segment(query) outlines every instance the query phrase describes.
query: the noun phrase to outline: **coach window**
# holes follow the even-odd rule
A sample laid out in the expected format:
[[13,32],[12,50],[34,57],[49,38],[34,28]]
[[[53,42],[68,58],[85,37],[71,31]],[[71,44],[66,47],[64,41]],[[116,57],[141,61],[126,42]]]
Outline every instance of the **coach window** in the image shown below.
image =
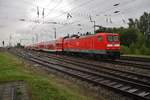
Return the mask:
[[98,36],[98,40],[99,42],[102,41],[102,36]]

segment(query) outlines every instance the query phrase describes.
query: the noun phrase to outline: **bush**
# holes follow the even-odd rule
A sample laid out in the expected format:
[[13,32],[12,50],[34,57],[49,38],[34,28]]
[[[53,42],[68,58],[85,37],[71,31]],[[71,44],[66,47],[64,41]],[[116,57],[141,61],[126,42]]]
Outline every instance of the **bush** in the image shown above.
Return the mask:
[[132,43],[136,43],[138,40],[138,31],[136,29],[132,28],[127,28],[129,29],[125,29],[121,32],[120,36],[120,39],[122,44],[128,46],[129,47]]
[[148,48],[143,44],[140,49],[141,54],[146,55],[150,55],[150,49]]
[[121,46],[121,54],[130,54],[143,55],[150,55],[150,49],[148,48],[143,44],[140,48],[137,48],[137,45],[133,43],[134,44],[129,45],[131,46],[129,47],[122,45]]
[[121,45],[121,54],[129,54],[129,48],[127,46]]

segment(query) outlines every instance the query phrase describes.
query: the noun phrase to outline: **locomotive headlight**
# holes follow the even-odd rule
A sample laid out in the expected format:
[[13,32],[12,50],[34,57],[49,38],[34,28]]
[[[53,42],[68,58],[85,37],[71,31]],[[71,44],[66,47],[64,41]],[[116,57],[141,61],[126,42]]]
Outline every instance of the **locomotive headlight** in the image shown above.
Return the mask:
[[107,44],[107,47],[112,47],[114,45],[112,44]]
[[115,47],[119,47],[121,45],[119,44],[114,44]]

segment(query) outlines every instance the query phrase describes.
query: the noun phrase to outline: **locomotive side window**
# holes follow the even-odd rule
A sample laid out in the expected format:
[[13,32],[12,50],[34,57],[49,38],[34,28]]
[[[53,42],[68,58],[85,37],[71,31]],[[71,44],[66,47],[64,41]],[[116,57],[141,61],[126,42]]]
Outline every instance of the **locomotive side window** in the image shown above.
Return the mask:
[[102,41],[102,36],[98,36],[98,40],[99,42]]

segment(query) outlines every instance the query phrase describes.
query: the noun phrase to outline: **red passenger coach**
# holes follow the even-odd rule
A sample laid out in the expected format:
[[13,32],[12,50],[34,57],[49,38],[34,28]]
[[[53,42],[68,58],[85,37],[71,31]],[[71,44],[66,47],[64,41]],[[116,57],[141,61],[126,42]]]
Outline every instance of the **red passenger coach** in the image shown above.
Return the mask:
[[81,53],[88,54],[92,54],[96,56],[99,55],[103,56],[118,57],[120,56],[120,46],[119,35],[115,33],[98,33],[94,35],[78,36],[77,36],[70,38],[68,38],[64,39],[64,45],[63,43],[64,51],[66,52]]
[[55,42],[57,41],[54,40],[52,41],[50,41],[44,42],[44,46],[43,51],[54,52],[55,52]]
[[59,52],[63,52],[64,48],[63,46],[64,40],[64,38],[58,38],[60,39],[56,40],[56,51]]
[[38,49],[39,50],[50,52],[62,52],[63,50],[63,38],[61,38],[59,39],[50,41],[38,43],[37,43],[36,47],[37,45]]

